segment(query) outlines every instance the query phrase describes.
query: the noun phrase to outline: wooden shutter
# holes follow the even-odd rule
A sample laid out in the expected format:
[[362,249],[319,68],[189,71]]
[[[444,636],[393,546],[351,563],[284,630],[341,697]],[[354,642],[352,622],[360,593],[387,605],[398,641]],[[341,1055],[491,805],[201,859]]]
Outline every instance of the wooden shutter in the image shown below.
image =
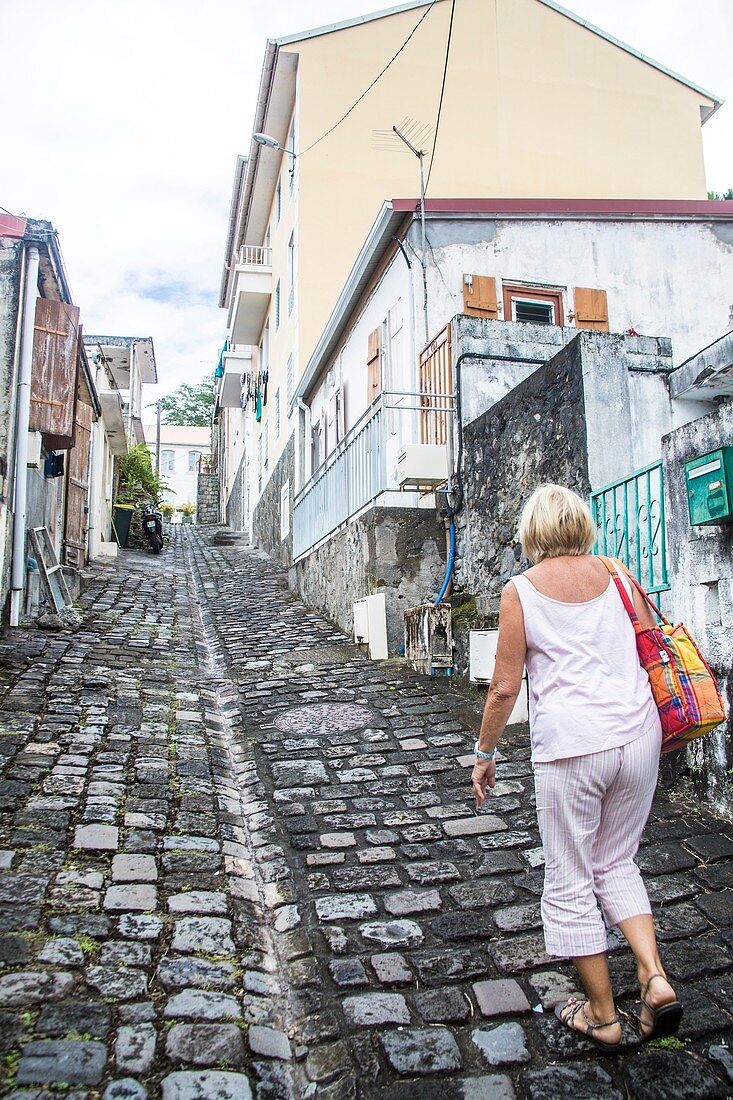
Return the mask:
[[574,301],[575,323],[576,327],[609,332],[607,297],[606,291],[601,289],[575,287],[574,292]]
[[78,334],[79,308],[65,303],[47,299],[38,299],[36,305],[31,383],[31,401],[29,431],[39,431],[53,438],[53,450],[70,449],[74,442],[78,365]]
[[471,316],[481,316],[496,320],[498,316],[497,286],[495,277],[475,275],[464,275],[463,284],[464,314]]
[[368,373],[368,403],[372,402],[381,391],[381,353],[382,329],[380,325],[368,336],[368,353],[367,357]]

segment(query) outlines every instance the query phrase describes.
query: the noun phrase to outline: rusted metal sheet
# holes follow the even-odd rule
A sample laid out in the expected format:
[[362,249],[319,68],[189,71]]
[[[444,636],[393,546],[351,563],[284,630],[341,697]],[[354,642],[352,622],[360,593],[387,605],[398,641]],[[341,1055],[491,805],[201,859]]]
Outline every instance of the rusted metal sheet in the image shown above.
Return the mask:
[[453,662],[453,649],[451,605],[445,601],[437,605],[431,604],[418,605],[405,611],[404,623],[405,655],[409,663],[419,672],[430,675],[439,670],[451,669]]
[[86,543],[88,523],[88,497],[92,416],[91,406],[79,400],[76,405],[76,429],[75,444],[69,454],[67,471],[64,555],[65,564],[81,568],[86,562]]
[[36,305],[31,386],[31,404],[29,429],[53,437],[53,441],[48,441],[54,450],[65,450],[74,446],[75,415],[78,369],[78,340],[79,308],[66,303],[47,299],[38,299]]

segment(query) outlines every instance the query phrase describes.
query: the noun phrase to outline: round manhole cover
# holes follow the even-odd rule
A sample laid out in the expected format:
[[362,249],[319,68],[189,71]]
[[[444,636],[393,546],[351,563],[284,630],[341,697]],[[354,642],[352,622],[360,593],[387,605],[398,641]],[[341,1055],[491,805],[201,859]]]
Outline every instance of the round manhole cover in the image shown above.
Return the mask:
[[281,731],[287,733],[313,736],[315,734],[326,735],[345,732],[366,727],[376,719],[376,713],[368,707],[355,704],[342,703],[305,705],[290,710],[276,719],[275,724]]

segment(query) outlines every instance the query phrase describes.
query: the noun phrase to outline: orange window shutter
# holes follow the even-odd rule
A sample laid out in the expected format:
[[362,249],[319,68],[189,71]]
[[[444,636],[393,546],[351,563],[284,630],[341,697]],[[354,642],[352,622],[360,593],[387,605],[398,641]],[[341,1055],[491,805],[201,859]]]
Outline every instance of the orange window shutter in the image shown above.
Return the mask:
[[496,319],[498,315],[497,286],[495,277],[473,274],[475,275],[464,275],[463,285],[464,313],[470,316],[481,316]]
[[609,331],[607,292],[601,289],[575,287],[574,292],[574,301],[575,323],[576,327],[590,329],[597,331]]
[[382,330],[380,325],[368,336],[368,353],[367,357],[368,373],[368,400],[371,402],[381,390],[381,342]]

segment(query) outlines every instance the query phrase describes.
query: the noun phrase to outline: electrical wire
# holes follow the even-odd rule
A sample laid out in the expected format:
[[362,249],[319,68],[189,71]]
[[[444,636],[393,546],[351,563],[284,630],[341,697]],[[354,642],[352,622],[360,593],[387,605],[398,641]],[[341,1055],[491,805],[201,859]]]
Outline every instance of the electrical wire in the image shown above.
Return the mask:
[[456,0],[452,1],[445,56],[443,75],[432,148],[425,186],[425,195],[429,186],[438,137],[442,109],[451,44],[453,24],[456,4]]
[[[332,133],[353,111],[383,76],[406,47],[422,23],[439,0],[433,0],[420,18],[408,36],[397,51],[354,103],[334,124],[309,146],[298,154],[299,158],[306,154]],[[455,7],[455,0],[452,1]]]

